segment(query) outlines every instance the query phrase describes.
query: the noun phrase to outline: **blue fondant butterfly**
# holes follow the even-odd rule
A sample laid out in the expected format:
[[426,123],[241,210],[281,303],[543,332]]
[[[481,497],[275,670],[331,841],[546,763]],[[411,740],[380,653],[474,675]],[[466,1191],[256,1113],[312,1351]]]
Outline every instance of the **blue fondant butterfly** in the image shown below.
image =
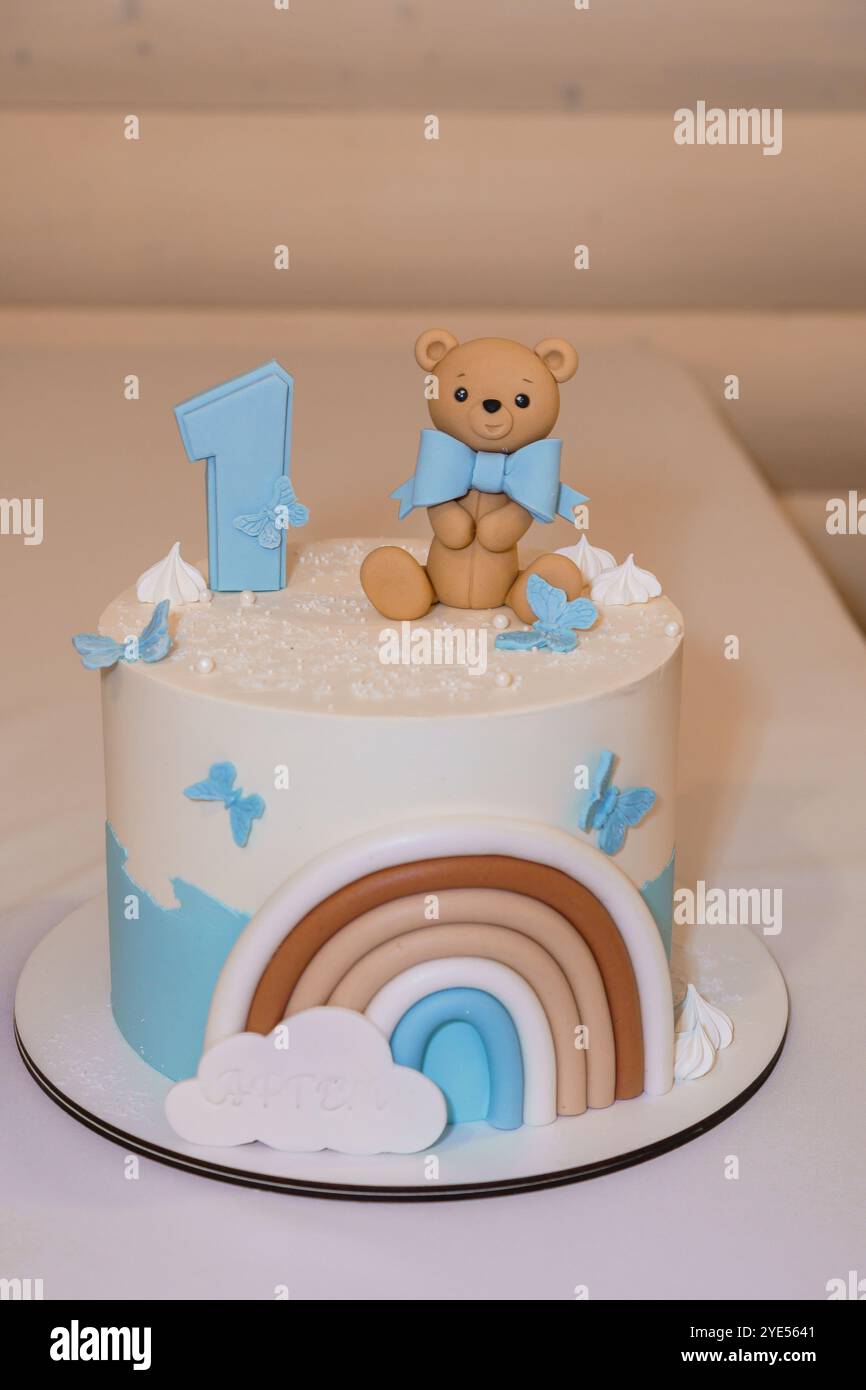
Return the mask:
[[630,788],[621,792],[612,784],[612,774],[615,757],[613,752],[605,750],[601,755],[594,778],[592,791],[579,819],[580,829],[584,831],[596,830],[599,848],[608,855],[615,855],[623,845],[628,828],[637,826],[656,802],[656,793],[648,787]]
[[238,773],[231,762],[212,764],[205,780],[192,784],[184,789],[184,795],[193,800],[222,801],[228,812],[233,839],[239,847],[245,847],[248,841],[253,820],[261,818],[265,810],[265,802],[261,796],[254,794],[244,797],[241,788],[233,787]]
[[529,577],[526,591],[528,602],[538,618],[528,631],[505,632],[496,636],[495,647],[505,650],[522,650],[543,649],[563,653],[571,652],[576,648],[578,641],[574,628],[587,629],[596,621],[597,609],[591,600],[580,598],[567,602],[565,591],[552,586],[535,573]]
[[147,662],[156,662],[165,657],[173,643],[168,631],[169,600],[163,600],[157,605],[151,618],[138,636],[131,636],[119,643],[109,637],[98,634],[78,634],[72,638],[73,645],[82,658],[82,664],[89,669],[111,668],[119,661],[133,662],[140,660]]
[[270,505],[255,513],[241,515],[235,518],[233,524],[235,528],[258,540],[259,546],[266,549],[276,549],[280,544],[283,532],[290,527],[299,527],[305,524],[309,517],[309,509],[297,500],[291,480],[284,475],[277,479]]

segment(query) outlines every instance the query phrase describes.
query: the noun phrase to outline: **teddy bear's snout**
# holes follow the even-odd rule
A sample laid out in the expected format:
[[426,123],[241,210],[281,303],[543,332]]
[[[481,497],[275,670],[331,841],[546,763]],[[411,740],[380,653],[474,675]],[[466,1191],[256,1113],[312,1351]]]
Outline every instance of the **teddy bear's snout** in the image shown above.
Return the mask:
[[512,414],[500,399],[491,397],[476,400],[469,413],[468,422],[473,435],[486,441],[502,441],[511,434],[513,423]]

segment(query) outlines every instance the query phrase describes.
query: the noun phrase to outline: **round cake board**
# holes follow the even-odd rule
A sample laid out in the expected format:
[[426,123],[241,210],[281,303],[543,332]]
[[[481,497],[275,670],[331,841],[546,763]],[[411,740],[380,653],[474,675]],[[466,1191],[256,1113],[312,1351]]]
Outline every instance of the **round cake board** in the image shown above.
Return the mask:
[[21,974],[15,1000],[16,1039],[25,1064],[44,1092],[76,1119],[128,1150],[210,1178],[294,1194],[360,1200],[434,1200],[502,1195],[583,1180],[654,1158],[705,1133],[745,1103],[767,1079],[781,1053],[788,1019],[788,997],[781,973],[760,939],[744,926],[690,927],[675,930],[672,969],[676,983],[688,981],[734,1020],[734,1040],[703,1078],[678,1084],[667,1096],[643,1096],[548,1125],[503,1132],[483,1123],[452,1125],[432,1150],[412,1155],[349,1156],[326,1151],[304,1154],[279,1152],[257,1143],[229,1149],[189,1146],[170,1129],[162,1107],[171,1082],[144,1062],[121,1036],[110,1011],[106,900],[97,898],[60,922],[35,948]]

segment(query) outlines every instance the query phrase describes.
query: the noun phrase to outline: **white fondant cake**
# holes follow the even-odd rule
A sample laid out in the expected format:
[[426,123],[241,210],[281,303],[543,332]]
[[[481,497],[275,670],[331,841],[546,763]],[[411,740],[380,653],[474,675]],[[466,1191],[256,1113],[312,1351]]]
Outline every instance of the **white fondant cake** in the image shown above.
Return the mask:
[[[666,954],[670,941],[682,616],[666,597],[604,608],[573,651],[500,649],[496,637],[526,629],[509,609],[470,611],[438,607],[413,623],[388,622],[370,606],[358,582],[359,566],[376,542],[353,539],[287,547],[287,585],[274,593],[216,593],[208,604],[182,605],[168,614],[172,648],[162,661],[120,661],[102,677],[108,823],[108,868],[113,1010],[124,1037],[148,1062],[177,1081],[194,1075],[204,1050],[246,1031],[268,1033],[303,1004],[326,1005],[334,981],[391,1041],[395,1061],[422,1069],[444,1089],[450,1120],[488,1117],[490,1124],[538,1123],[646,1090],[659,1095],[673,1084],[673,1012]],[[130,589],[108,606],[99,631],[119,644],[143,629],[153,610]],[[494,1060],[494,1038],[514,1051],[511,1063]],[[620,835],[603,828],[625,808]],[[235,1133],[216,1119],[207,1132]],[[421,541],[401,546],[423,559]],[[278,1068],[266,1084],[287,1085]],[[432,922],[442,931],[414,940]],[[315,980],[332,981],[319,998]],[[479,1064],[477,1038],[488,1051]]]

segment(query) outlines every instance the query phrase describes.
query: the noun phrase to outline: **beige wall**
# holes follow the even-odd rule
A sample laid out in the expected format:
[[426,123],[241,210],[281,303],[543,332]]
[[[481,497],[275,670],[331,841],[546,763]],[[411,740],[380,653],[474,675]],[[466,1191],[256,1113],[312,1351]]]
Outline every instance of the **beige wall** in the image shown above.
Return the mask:
[[[580,117],[455,115],[444,120],[440,142],[425,142],[419,115],[144,112],[139,142],[123,139],[121,111],[0,111],[0,154],[9,173],[0,236],[0,299],[9,304],[156,305],[263,305],[276,308],[372,307],[383,312],[414,309],[420,323],[459,311],[467,333],[482,332],[493,310],[567,311],[574,339],[644,342],[692,367],[776,488],[866,486],[866,395],[862,388],[866,358],[866,114],[794,115],[786,122],[783,154],[767,159],[754,148],[684,149],[673,145],[670,118],[659,115]],[[730,372],[740,376],[740,401],[724,402],[721,383]],[[590,247],[590,270],[575,271],[571,249],[579,240]],[[290,270],[273,269],[273,247],[289,244]]]
[[277,12],[273,0],[4,0],[0,77],[1,100],[11,105],[101,103],[223,108],[267,105],[283,109],[534,110],[626,111],[669,110],[702,96],[726,106],[783,106],[788,110],[862,108],[866,104],[862,57],[866,18],[861,0],[619,0],[581,0],[581,11],[572,0],[281,0],[290,8]]
[[[400,307],[416,304],[505,307],[767,309],[866,309],[866,114],[789,114],[781,155],[765,158],[757,147],[682,147],[674,144],[672,114],[600,116],[444,114],[438,141],[424,140],[423,111],[299,116],[282,112],[141,112],[141,139],[123,138],[123,110],[0,112],[0,156],[6,171],[0,251],[5,302]],[[590,269],[575,271],[573,249],[577,243],[589,246]],[[289,245],[291,269],[274,270],[276,244]]]

